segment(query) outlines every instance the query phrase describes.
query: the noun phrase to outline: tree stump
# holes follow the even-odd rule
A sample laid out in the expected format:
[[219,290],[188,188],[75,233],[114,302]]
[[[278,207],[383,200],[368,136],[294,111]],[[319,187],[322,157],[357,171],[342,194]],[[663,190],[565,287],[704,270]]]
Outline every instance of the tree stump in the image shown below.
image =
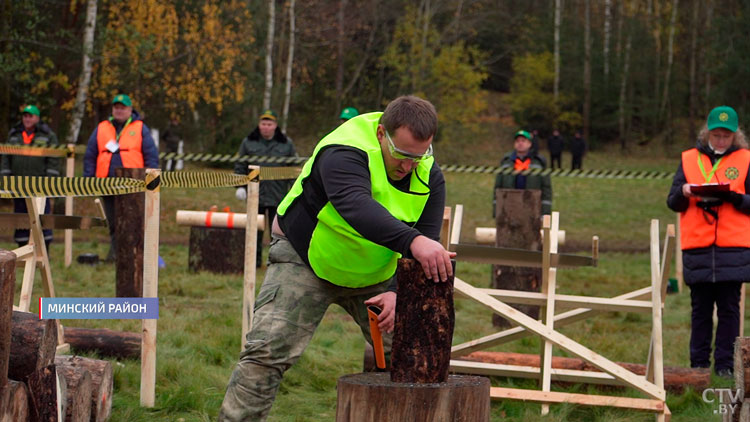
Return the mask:
[[92,382],[91,395],[91,422],[103,422],[107,420],[111,414],[113,386],[113,376],[112,367],[109,361],[86,358],[78,356],[70,356],[62,355],[55,358],[56,364],[60,366],[73,367],[79,367],[84,369],[90,373]]
[[[145,217],[145,192],[135,193],[115,196],[115,221],[110,223],[115,224],[116,254],[116,297],[142,297],[143,283],[143,257]],[[119,168],[114,170],[117,177],[126,177],[145,181],[145,168]]]
[[[496,233],[495,246],[531,250],[541,250],[541,190],[496,189],[495,193],[496,199]],[[540,292],[542,277],[541,268],[516,267],[500,265],[493,265],[493,272],[492,287],[497,289],[518,290],[523,291]],[[539,307],[535,305],[525,305],[511,304],[515,308],[536,320],[539,316]],[[512,325],[500,315],[493,314],[493,326],[500,328],[508,328]]]
[[12,380],[8,380],[6,386],[0,389],[0,421],[6,422],[28,421],[30,417],[28,390],[26,384],[22,382]]
[[26,381],[29,375],[54,363],[57,344],[57,328],[54,320],[50,319],[40,320],[37,314],[13,310],[12,319],[11,340],[8,377],[18,381]]
[[32,421],[47,422],[56,422],[60,419],[58,415],[64,415],[65,408],[67,389],[64,378],[58,377],[56,366],[52,364],[36,371],[28,376],[27,382]]
[[11,340],[11,325],[15,283],[15,267],[16,255],[10,251],[0,250],[0,390],[6,386],[10,354]]
[[189,252],[189,270],[198,272],[203,270],[215,273],[230,274],[243,274],[244,270],[245,238],[245,229],[236,229],[192,226],[190,231]]
[[402,422],[406,421],[427,422],[472,422],[489,421],[490,403],[490,384],[488,379],[483,377],[452,375],[448,377],[446,382],[423,384],[391,382],[388,373],[365,373],[348,375],[339,378],[337,386],[338,396],[336,422]]
[[446,381],[450,364],[450,352],[455,319],[453,301],[453,276],[445,282],[436,283],[425,278],[423,269],[417,261],[409,259],[402,259],[398,261],[397,278],[397,296],[396,313],[391,355],[391,378],[392,382],[413,383],[437,383]]
[[85,367],[70,365],[68,360],[55,360],[61,363],[57,365],[58,374],[64,376],[67,386],[67,408],[65,414],[65,418],[66,422],[88,422],[91,418],[91,412],[92,404],[91,399],[92,391],[92,380],[91,375]]
[[134,359],[139,359],[141,355],[141,333],[136,333],[110,330],[108,329],[95,329],[71,327],[66,326],[64,332],[65,343],[70,344],[71,348],[77,351],[93,351],[105,356],[117,358]]

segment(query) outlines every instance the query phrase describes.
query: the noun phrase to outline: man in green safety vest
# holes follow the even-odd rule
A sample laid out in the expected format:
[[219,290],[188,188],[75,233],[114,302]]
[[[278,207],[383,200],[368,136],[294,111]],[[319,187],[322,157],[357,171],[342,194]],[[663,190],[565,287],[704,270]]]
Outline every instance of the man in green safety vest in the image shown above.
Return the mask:
[[[267,417],[283,375],[300,357],[330,304],[336,303],[346,310],[360,326],[369,342],[370,334],[366,305],[376,305],[382,309],[378,324],[381,332],[392,333],[395,318],[396,288],[394,278],[397,260],[403,255],[419,261],[427,277],[437,282],[445,281],[452,273],[450,259],[456,255],[445,250],[439,242],[445,199],[445,180],[432,155],[432,141],[437,128],[437,116],[434,105],[415,96],[402,96],[391,102],[383,112],[366,113],[350,119],[320,141],[290,191],[279,205],[277,217],[273,223],[273,234],[266,277],[256,300],[253,327],[247,335],[244,349],[230,379],[219,417],[219,421],[262,421]],[[385,350],[389,352],[391,335],[383,337]]]

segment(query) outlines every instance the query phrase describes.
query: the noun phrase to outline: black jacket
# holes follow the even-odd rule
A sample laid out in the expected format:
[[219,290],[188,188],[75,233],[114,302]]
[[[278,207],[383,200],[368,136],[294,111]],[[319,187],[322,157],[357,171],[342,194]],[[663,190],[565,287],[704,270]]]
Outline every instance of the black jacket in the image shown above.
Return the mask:
[[562,136],[551,136],[548,141],[548,146],[549,152],[553,155],[558,155],[562,153],[564,148],[564,141]]
[[[284,135],[277,126],[273,139],[269,140],[262,139],[259,128],[257,126],[241,143],[238,153],[239,157],[246,156],[284,156],[293,157],[297,155],[291,139]],[[259,201],[259,206],[264,207],[276,207],[284,197],[293,184],[293,180],[271,180],[265,181],[261,180],[260,184]],[[235,163],[234,172],[237,174],[249,174],[248,165],[254,164],[258,164],[262,166],[291,166],[287,163],[261,163],[249,161],[251,162],[239,162]]]
[[[699,283],[722,282],[750,282],[750,249],[738,247],[719,247],[715,245],[703,248],[683,249],[684,276],[686,284],[691,285]],[[681,161],[680,162],[667,199],[667,206],[675,212],[684,212],[690,205],[690,201],[682,194],[682,186],[687,182]],[[722,154],[716,154],[708,147],[699,143],[695,146],[702,153],[708,156],[713,164],[720,157],[730,154],[738,149],[735,145]],[[744,194],[742,203],[736,208],[750,217],[750,195]],[[745,181],[745,191],[750,193],[750,176]]]
[[[0,175],[28,176],[60,176],[60,168],[62,159],[57,157],[34,157],[15,155],[3,155],[0,167]],[[56,147],[59,143],[56,134],[50,129],[48,125],[40,121],[36,126],[33,139],[30,146],[37,147]],[[24,145],[23,138],[24,127],[22,123],[19,123],[9,131],[7,143],[15,145]]]

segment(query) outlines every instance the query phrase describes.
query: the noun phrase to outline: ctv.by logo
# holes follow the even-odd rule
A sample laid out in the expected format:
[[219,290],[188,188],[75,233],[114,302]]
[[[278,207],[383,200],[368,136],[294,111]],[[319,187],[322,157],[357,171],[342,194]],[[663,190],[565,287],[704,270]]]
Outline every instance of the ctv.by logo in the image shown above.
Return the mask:
[[713,410],[713,414],[733,414],[738,408],[739,404],[744,396],[744,393],[742,389],[735,390],[728,388],[706,388],[702,394],[702,398],[705,403],[714,403],[718,400],[718,409]]

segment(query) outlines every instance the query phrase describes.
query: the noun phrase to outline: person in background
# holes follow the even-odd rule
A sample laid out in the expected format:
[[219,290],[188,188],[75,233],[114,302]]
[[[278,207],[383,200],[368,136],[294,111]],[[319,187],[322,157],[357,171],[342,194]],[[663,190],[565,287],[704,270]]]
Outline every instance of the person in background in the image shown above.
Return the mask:
[[537,156],[544,161],[546,167],[546,162],[543,157],[539,155],[540,146],[540,142],[538,130],[535,129],[531,132],[532,138],[531,140],[532,144],[530,151],[530,155],[535,156]]
[[[7,140],[8,144],[38,147],[53,147],[59,144],[57,136],[46,123],[41,121],[39,109],[34,105],[28,105],[22,109],[22,120],[10,130]],[[5,176],[60,176],[61,158],[51,157],[34,157],[15,155],[3,155],[0,166],[0,175]],[[29,229],[16,229],[14,233],[14,241],[20,246],[28,245],[30,233]],[[27,213],[26,199],[21,198],[14,198],[14,213]],[[45,243],[48,251],[53,238],[52,229],[44,229],[43,234]],[[51,209],[50,199],[46,199],[43,213],[50,213]]]
[[[396,295],[394,276],[398,259],[403,255],[418,261],[428,278],[438,282],[445,281],[453,273],[450,259],[456,255],[445,250],[439,242],[445,199],[445,180],[432,154],[432,141],[437,128],[437,114],[432,104],[418,97],[404,96],[392,101],[383,112],[368,113],[355,117],[326,136],[319,142],[288,195],[281,202],[273,228],[273,239],[269,254],[269,266],[256,301],[252,330],[247,334],[244,349],[230,379],[219,416],[219,421],[264,421],[272,405],[284,373],[299,359],[329,306],[334,303],[344,308],[356,321],[367,339],[370,335],[366,305],[374,305],[383,309],[378,318],[381,331],[388,333],[394,329]],[[391,337],[384,335],[384,349],[389,352]]]
[[[170,121],[167,127],[163,132],[162,137],[166,153],[177,153],[178,151],[180,141],[182,141],[182,132],[180,128],[178,119],[174,116]],[[177,160],[170,159],[164,161],[164,170],[169,171],[173,171]]]
[[[84,163],[83,176],[100,178],[115,177],[115,168],[159,168],[158,152],[149,128],[143,121],[140,115],[133,107],[130,97],[125,94],[117,94],[112,101],[112,113],[109,118],[99,123],[97,127],[90,136],[84,156]],[[102,196],[105,213],[108,221],[110,240],[110,249],[105,261],[112,262],[116,259],[115,221],[117,217],[115,213],[115,196]]]
[[[713,334],[713,319],[714,307],[718,317],[714,354],[714,371],[720,376],[732,378],[734,366],[734,341],[739,334],[740,318],[740,296],[742,283],[750,281],[750,190],[750,153],[744,133],[739,127],[737,113],[730,106],[715,107],[709,114],[706,124],[700,133],[695,147],[683,152],[667,200],[668,208],[680,213],[680,229],[685,283],[690,287],[691,307],[690,361],[693,368],[707,368],[711,366],[711,345]],[[704,184],[726,184],[729,189],[701,196],[693,192],[693,187]]]
[[570,148],[572,156],[572,170],[581,169],[582,167],[582,161],[586,151],[586,143],[582,136],[582,132],[579,130],[575,132],[575,135],[571,142]]
[[[493,192],[493,217],[496,209],[495,189],[524,189],[541,190],[541,214],[551,214],[552,194],[551,180],[549,175],[502,174],[497,175]],[[537,155],[533,155],[531,151],[532,141],[532,135],[528,132],[524,130],[520,130],[514,134],[514,150],[506,154],[502,159],[500,163],[500,168],[512,168],[519,172],[528,169],[544,169],[546,166],[545,162]]]
[[[278,126],[276,112],[267,108],[259,117],[258,126],[242,141],[237,154],[239,156],[259,156],[292,157],[297,156],[292,140],[284,134]],[[279,203],[289,190],[293,181],[287,180],[261,180],[259,190],[259,214],[266,214],[267,229],[263,231],[258,230],[256,256],[256,267],[260,267],[263,263],[262,258],[263,232],[270,232],[271,224],[276,214],[276,210]],[[235,162],[234,173],[246,175],[249,173],[248,165],[255,164],[263,166],[286,166],[290,164],[280,163],[246,162]],[[247,200],[246,186],[237,187],[236,194],[237,199],[243,201]]]
[[355,117],[360,114],[359,113],[357,109],[353,107],[345,107],[341,112],[339,117],[340,119],[340,123],[343,123],[354,117]]
[[548,147],[550,155],[550,164],[552,169],[558,168],[562,168],[561,163],[561,159],[562,153],[564,149],[564,140],[560,133],[557,129],[554,129],[552,135],[548,140]]

